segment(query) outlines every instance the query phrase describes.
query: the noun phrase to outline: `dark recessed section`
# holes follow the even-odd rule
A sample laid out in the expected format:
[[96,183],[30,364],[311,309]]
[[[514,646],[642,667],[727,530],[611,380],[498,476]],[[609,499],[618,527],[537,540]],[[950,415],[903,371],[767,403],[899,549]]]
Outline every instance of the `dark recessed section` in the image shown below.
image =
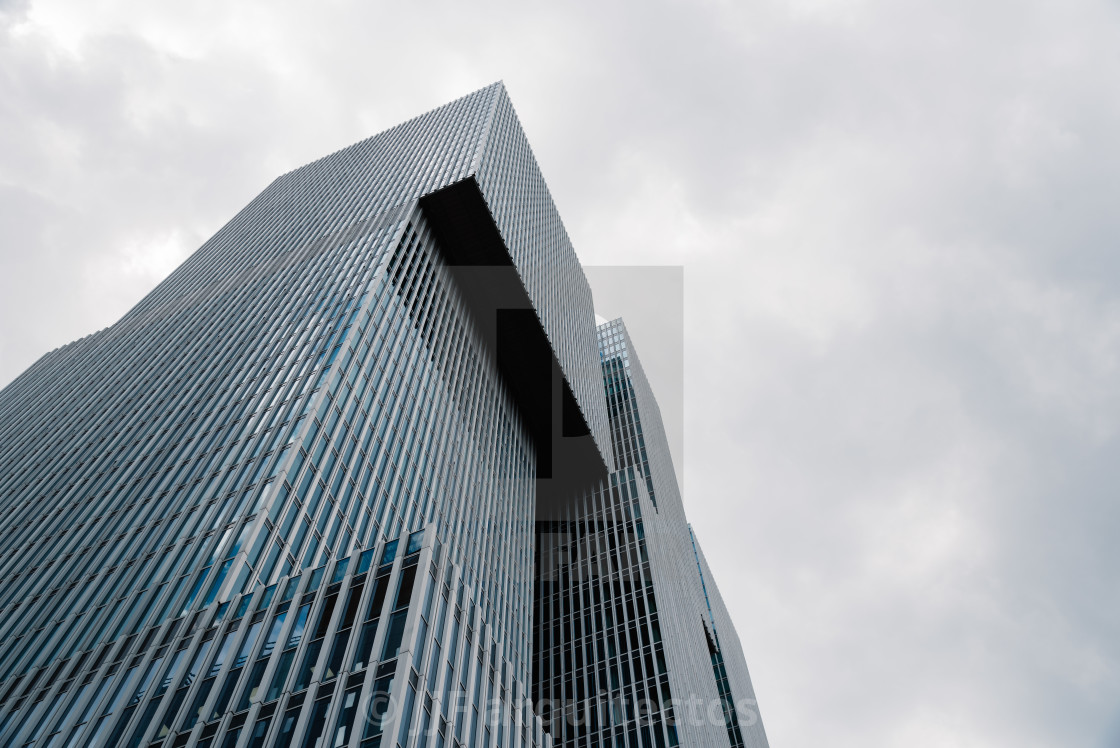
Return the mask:
[[513,262],[478,184],[472,176],[420,198],[419,203],[434,231],[449,264],[455,266],[511,266]]
[[421,198],[419,203],[435,235],[439,248],[486,344],[496,358],[496,364],[531,432],[537,452],[538,477],[543,481],[538,496],[558,497],[574,494],[607,476],[607,467],[557,359],[535,309],[475,179],[468,178]]
[[564,380],[563,384],[562,403],[562,433],[564,437],[579,437],[590,436],[590,430],[578,406],[577,402],[568,382]]
[[498,367],[528,423],[538,452],[538,478],[551,478],[553,466],[552,431],[552,400],[553,354],[546,340],[539,333],[540,326],[533,309],[496,309],[497,330],[496,351]]

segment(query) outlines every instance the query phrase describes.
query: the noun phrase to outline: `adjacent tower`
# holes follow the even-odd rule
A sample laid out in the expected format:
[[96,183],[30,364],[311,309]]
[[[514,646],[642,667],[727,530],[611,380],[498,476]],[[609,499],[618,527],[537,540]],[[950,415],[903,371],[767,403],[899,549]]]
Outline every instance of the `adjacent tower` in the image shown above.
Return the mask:
[[[503,86],[498,83],[280,177],[116,324],[46,355],[0,393],[0,744],[25,746],[363,746],[516,748],[544,745],[752,745],[754,721],[725,710],[734,699],[753,698],[734,632],[718,597],[710,607],[711,577],[686,525],[655,402],[635,360],[611,351],[620,323],[595,330],[591,292]],[[596,579],[571,576],[586,541],[606,529],[633,555]],[[555,715],[577,712],[602,692],[621,710],[599,731]],[[575,632],[565,606],[591,599],[618,612]],[[692,725],[675,702],[693,696],[717,707],[719,723]],[[630,695],[657,695],[657,710],[626,704],[610,674],[643,684]],[[616,639],[615,655],[596,657],[586,636]],[[601,672],[568,695],[553,682]]]
[[660,411],[625,327],[621,319],[598,326],[597,334],[615,468],[605,480],[564,504],[537,513],[537,581],[534,623],[534,698],[553,740],[566,746],[695,746],[760,748],[767,745],[749,676],[735,631],[686,519]]

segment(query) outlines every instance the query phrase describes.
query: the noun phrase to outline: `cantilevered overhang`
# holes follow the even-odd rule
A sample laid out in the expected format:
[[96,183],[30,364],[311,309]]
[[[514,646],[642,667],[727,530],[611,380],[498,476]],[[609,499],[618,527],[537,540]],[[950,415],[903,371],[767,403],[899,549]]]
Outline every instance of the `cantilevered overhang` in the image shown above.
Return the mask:
[[[605,477],[611,464],[610,445],[597,444],[587,414],[595,412],[591,403],[580,403],[572,378],[582,372],[566,371],[564,367],[491,212],[477,181],[472,176],[419,198],[419,204],[438,241],[441,251],[483,335],[495,351],[497,366],[529,428],[537,449],[538,477],[549,482],[547,494],[568,495]],[[602,377],[598,371],[581,373],[585,376]]]

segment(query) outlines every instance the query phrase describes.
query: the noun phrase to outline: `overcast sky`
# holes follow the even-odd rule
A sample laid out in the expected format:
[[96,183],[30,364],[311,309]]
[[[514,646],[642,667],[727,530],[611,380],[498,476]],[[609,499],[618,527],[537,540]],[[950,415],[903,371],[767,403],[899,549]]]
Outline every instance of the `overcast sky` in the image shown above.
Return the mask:
[[687,508],[737,624],[773,748],[1120,745],[1120,461],[1120,3],[1022,0],[565,3],[135,2],[0,0],[0,382],[6,383],[50,348],[110,324],[278,174],[498,79],[504,79],[582,261],[593,265],[683,265],[685,284],[684,470]]

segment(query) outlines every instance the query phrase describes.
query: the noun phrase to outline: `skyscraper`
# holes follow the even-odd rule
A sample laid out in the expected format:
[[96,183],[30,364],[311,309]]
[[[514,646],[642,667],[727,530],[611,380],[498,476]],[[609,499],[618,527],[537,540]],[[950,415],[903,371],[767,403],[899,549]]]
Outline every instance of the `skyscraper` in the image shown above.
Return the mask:
[[655,402],[620,322],[595,329],[591,292],[505,91],[498,83],[280,177],[116,324],[45,355],[0,394],[0,744],[48,746],[409,746],[511,748],[559,743],[592,746],[765,745],[738,640],[688,528]]
[[746,664],[735,631],[685,516],[659,409],[622,320],[614,320],[598,327],[598,340],[615,470],[593,487],[568,496],[566,502],[538,509],[534,647],[534,696],[554,743],[566,745],[627,745],[656,746],[767,746]]

